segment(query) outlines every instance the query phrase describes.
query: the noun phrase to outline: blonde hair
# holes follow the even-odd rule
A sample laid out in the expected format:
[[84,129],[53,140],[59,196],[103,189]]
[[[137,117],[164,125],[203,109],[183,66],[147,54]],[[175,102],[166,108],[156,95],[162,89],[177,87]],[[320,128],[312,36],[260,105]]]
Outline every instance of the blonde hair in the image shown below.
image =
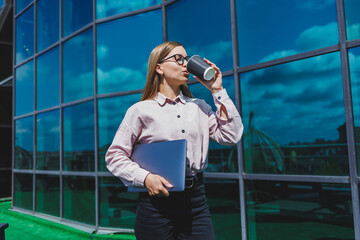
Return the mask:
[[[169,41],[161,44],[155,47],[152,51],[149,57],[148,65],[147,76],[144,92],[142,96],[141,101],[142,101],[154,98],[159,91],[161,80],[160,75],[156,71],[157,65],[159,61],[167,56],[174,48],[180,46],[184,46],[177,42],[173,41]],[[179,87],[184,96],[191,98],[193,97],[189,89],[185,83]]]

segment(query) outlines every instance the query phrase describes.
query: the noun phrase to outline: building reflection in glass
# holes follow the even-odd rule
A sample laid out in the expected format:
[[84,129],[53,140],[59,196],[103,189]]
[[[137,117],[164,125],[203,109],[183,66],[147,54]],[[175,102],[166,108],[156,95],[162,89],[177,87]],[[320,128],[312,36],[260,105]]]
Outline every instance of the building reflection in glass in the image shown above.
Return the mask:
[[241,74],[242,109],[245,132],[243,137],[244,145],[245,169],[247,173],[269,173],[331,175],[348,175],[348,160],[345,119],[340,63],[340,56],[337,52],[324,55]]

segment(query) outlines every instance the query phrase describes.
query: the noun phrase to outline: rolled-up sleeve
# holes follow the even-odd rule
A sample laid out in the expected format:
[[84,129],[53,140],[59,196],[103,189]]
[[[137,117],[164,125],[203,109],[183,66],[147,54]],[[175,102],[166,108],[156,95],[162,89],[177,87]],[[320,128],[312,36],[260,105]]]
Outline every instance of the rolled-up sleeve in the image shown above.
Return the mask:
[[135,142],[141,131],[141,124],[140,119],[137,117],[135,108],[129,108],[125,116],[116,133],[112,143],[109,148],[105,156],[105,159],[108,170],[115,176],[120,178],[126,186],[131,186],[144,187],[144,181],[149,172],[141,167],[130,159]]
[[[217,109],[215,113],[212,111],[210,105],[208,113],[209,121],[209,130],[210,138],[215,141],[223,145],[233,145],[239,142],[242,136],[243,132],[243,124],[240,115],[233,102],[228,95],[225,89],[222,90],[214,94],[213,95],[214,102]],[[226,108],[227,115],[227,119],[221,117],[220,111],[222,106]]]

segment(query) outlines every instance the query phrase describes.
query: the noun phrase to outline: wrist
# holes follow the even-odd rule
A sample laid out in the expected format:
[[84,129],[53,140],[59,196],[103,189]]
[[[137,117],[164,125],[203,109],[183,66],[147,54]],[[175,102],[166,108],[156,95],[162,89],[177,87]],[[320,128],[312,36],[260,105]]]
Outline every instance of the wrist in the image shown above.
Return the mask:
[[213,89],[211,89],[212,94],[215,94],[221,91],[222,89],[223,91],[223,87],[219,88]]

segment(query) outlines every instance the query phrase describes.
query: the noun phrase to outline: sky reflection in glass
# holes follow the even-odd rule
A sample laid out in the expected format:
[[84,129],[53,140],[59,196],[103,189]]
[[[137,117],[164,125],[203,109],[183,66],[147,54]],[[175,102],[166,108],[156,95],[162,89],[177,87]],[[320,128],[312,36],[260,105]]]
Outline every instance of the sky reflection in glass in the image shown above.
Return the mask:
[[17,116],[28,113],[34,111],[34,64],[32,60],[16,69],[15,88],[16,92],[15,93],[15,115]]
[[333,45],[338,44],[338,30],[335,0],[319,1],[306,0],[300,1],[294,1],[282,0],[276,2],[265,0],[256,0],[252,1],[244,0],[236,0],[238,33],[239,57],[240,66],[245,66],[267,61],[292,55]]
[[[212,172],[238,172],[237,155],[237,150],[236,146],[224,146],[217,143],[213,141],[209,141],[209,149],[208,158],[209,164],[205,171]],[[214,113],[216,110],[212,94],[205,86],[199,83],[189,85],[189,88],[195,98],[203,99],[211,106]],[[223,86],[226,90],[229,96],[235,104],[234,80],[232,75],[231,76],[223,78]]]
[[52,111],[43,113],[37,115],[36,124],[36,168],[43,170],[59,170],[59,160],[60,138],[60,129],[59,124],[60,118],[59,110]]
[[37,2],[37,53],[59,40],[59,1],[57,0],[47,1],[49,0],[42,0]]
[[231,27],[230,10],[229,1],[203,0],[181,0],[167,7],[168,35],[169,40],[177,41],[184,45],[188,55],[191,56],[196,54],[206,58],[215,63],[222,71],[233,69],[232,56]]
[[15,121],[15,168],[18,169],[32,169],[33,167],[33,118],[32,116],[30,117],[23,118]]
[[360,17],[359,13],[360,7],[360,2],[357,0],[344,0],[344,4],[346,21],[346,26],[347,38],[348,40],[352,40],[359,39],[360,37]]
[[128,108],[137,102],[141,100],[142,94],[132,94],[134,95],[129,95],[110,98],[98,99],[98,125],[99,137],[98,141],[99,155],[99,171],[107,171],[105,160],[105,155],[108,148],[112,142],[116,132]]
[[97,0],[96,3],[96,16],[98,19],[101,18],[113,16],[119,14],[128,12],[155,5],[160,4],[161,4],[161,0],[139,0],[125,1],[103,0]]
[[59,64],[59,50],[60,49],[56,48],[52,50],[43,54],[37,58],[37,67],[36,65],[37,70],[36,89],[37,93],[36,98],[36,106],[37,110],[45,109],[59,104],[60,100],[59,96],[60,92],[60,82],[59,78],[60,74],[59,69],[60,65]]
[[94,127],[94,101],[84,103],[71,106],[64,108],[63,122],[64,140],[63,144],[64,148],[64,171],[94,171],[94,148],[95,150],[94,141],[95,136]]
[[356,153],[357,152],[358,169],[358,174],[360,174],[360,131],[359,133],[360,125],[360,47],[355,48],[349,49],[348,55],[349,57],[350,71],[351,85],[352,97],[353,105],[353,109],[355,133],[355,138],[357,149]]
[[94,30],[90,29],[66,42],[63,47],[63,102],[68,102],[91,96],[94,94],[94,63],[93,40],[93,31]]
[[62,0],[63,8],[63,37],[65,37],[84,26],[89,23],[92,22],[93,18],[93,1],[85,0]]
[[348,175],[347,145],[345,123],[345,119],[340,58],[340,54],[338,52],[320,56],[241,74],[240,80],[241,88],[243,121],[245,126],[245,131],[243,136],[245,156],[245,167],[247,172],[284,173],[299,174],[338,175]]
[[[152,49],[162,42],[162,22],[161,11],[158,10],[126,18],[113,21],[98,25],[97,30],[97,59],[98,93],[100,94],[139,89],[143,89],[145,85],[148,59]],[[130,34],[123,35],[127,32],[132,32]],[[134,29],[142,29],[137,31]]]
[[30,57],[34,54],[34,8],[32,7],[25,12],[16,19],[16,64],[18,64],[24,60]]
[[16,0],[16,13],[18,13],[22,10],[32,2],[32,0]]

